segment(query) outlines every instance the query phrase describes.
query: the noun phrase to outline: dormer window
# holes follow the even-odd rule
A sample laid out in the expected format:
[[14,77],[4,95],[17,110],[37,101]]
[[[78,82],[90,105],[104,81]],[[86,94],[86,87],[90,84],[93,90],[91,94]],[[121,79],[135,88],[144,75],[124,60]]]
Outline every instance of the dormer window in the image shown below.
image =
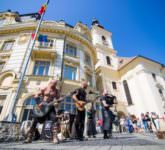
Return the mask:
[[108,56],[106,56],[107,65],[111,65],[111,58]]

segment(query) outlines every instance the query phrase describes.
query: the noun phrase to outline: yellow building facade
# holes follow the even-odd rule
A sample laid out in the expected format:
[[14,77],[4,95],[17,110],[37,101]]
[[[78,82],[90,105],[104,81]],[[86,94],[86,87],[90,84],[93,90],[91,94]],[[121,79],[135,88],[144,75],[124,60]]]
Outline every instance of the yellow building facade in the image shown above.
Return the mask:
[[[20,94],[15,107],[15,114],[17,117],[17,121],[21,121],[29,119],[31,115],[33,106],[35,102],[31,96],[41,88],[46,86],[49,81],[54,78],[58,79],[62,79],[58,86],[61,92],[61,96],[67,94],[71,92],[75,89],[79,87],[82,80],[86,80],[89,82],[89,86],[88,91],[96,89],[95,81],[94,66],[96,62],[96,53],[94,48],[91,42],[91,37],[89,29],[84,25],[82,23],[78,23],[73,27],[63,21],[56,22],[52,21],[43,21],[42,25],[39,32],[38,37],[33,50],[28,66],[26,73],[21,89]],[[20,76],[25,60],[26,62],[28,51],[29,53],[28,45],[31,39],[31,35],[34,33],[38,22],[37,18],[37,14],[30,14],[20,15],[17,13],[9,12],[5,12],[0,15],[0,20],[4,20],[3,25],[1,23],[0,30],[0,104],[1,112],[0,116],[0,120],[4,120],[7,116],[10,109],[10,104],[11,104],[17,89]],[[70,97],[67,97],[65,101],[61,104],[63,109],[71,112],[71,113],[75,111],[75,107]]]

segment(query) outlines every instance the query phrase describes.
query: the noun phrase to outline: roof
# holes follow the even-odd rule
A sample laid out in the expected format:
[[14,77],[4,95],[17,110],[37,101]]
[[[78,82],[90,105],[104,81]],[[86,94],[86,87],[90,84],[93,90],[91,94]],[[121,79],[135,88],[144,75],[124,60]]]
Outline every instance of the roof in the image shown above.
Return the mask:
[[119,57],[118,61],[119,63],[118,70],[119,70],[126,66],[130,63],[134,61],[135,59],[140,58],[146,59],[153,62],[158,64],[162,66],[163,67],[165,67],[165,65],[159,62],[149,58],[141,55],[136,55],[138,56],[130,57]]
[[138,56],[133,56],[135,57],[119,57],[118,61],[119,65],[118,68],[119,70],[125,66],[137,57]]

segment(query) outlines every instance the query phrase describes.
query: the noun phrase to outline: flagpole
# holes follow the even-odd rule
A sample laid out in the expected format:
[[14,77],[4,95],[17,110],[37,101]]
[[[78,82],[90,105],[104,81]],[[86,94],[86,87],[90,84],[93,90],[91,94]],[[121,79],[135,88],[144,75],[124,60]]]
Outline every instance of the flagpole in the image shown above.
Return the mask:
[[[27,52],[28,50],[27,58],[25,57],[25,62],[23,63],[23,67],[21,71],[19,83],[17,88],[16,93],[11,104],[8,116],[7,115],[7,120],[5,121],[12,122],[13,122],[13,115],[16,103],[19,96],[19,93],[21,89],[23,81],[26,71],[30,58],[31,54],[35,44],[36,38],[40,28],[41,24],[42,23],[45,12],[45,10],[41,15],[41,17],[36,29],[35,34],[33,40],[32,39],[32,36],[30,42],[32,41],[32,43],[33,44],[29,44],[27,50],[28,48]],[[48,5],[49,1],[49,0],[46,1],[46,6]],[[27,59],[27,62],[26,60]]]

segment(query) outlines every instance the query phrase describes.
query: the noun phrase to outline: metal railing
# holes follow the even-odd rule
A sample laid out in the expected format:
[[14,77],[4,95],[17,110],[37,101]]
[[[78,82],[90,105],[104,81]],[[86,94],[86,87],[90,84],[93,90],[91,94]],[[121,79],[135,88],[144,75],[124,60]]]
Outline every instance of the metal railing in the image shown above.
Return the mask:
[[35,46],[35,48],[52,48],[53,46],[53,42],[42,42],[36,41]]

